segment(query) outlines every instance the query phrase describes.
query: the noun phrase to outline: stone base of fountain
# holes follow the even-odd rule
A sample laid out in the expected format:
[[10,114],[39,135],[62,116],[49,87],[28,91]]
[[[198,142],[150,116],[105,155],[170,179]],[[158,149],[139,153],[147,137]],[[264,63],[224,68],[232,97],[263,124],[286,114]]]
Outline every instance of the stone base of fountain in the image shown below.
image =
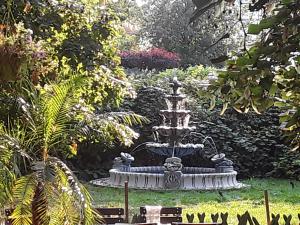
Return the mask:
[[[113,169],[109,170],[110,178],[107,178],[91,181],[92,184],[101,186],[116,187],[122,187],[125,181],[128,181],[128,187],[136,189],[167,190],[214,190],[237,189],[245,187],[247,186],[236,181],[237,172],[235,171],[219,173],[213,168],[189,167],[183,168],[181,172],[175,171],[174,175],[173,177],[169,170],[165,172],[165,167],[156,166],[148,167],[131,167],[130,172],[122,171],[118,169]],[[166,172],[169,180],[166,180]]]

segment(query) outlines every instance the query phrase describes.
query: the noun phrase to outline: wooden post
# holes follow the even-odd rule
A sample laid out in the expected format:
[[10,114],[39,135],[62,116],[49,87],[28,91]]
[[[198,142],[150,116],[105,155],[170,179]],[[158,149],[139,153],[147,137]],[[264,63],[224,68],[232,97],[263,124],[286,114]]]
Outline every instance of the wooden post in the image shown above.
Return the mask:
[[124,185],[125,189],[124,188],[125,194],[125,222],[128,223],[129,223],[129,217],[128,202],[128,181],[125,181]]
[[271,221],[270,220],[270,215],[269,200],[268,192],[266,189],[264,192],[265,203],[266,209],[267,223],[267,225],[270,225]]

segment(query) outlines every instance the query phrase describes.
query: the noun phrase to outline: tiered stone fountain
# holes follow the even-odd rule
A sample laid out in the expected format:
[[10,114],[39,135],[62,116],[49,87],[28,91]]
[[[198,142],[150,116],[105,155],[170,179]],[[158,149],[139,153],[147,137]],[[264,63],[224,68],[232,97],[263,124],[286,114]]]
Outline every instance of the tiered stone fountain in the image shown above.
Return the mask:
[[[240,188],[245,185],[237,182],[236,178],[237,172],[233,170],[233,163],[225,157],[223,153],[214,152],[214,156],[210,158],[215,164],[215,168],[191,167],[185,167],[181,161],[181,157],[194,154],[203,151],[204,144],[182,144],[181,141],[186,136],[196,129],[196,127],[189,126],[190,111],[185,109],[185,96],[178,91],[181,87],[181,83],[174,78],[170,85],[173,90],[172,95],[166,95],[166,101],[169,109],[160,111],[163,118],[163,125],[153,127],[153,131],[156,137],[157,142],[150,143],[146,143],[146,149],[156,154],[168,157],[163,166],[132,167],[131,164],[135,159],[129,153],[121,153],[121,157],[115,157],[113,169],[109,170],[110,175],[109,179],[103,179],[92,181],[93,184],[100,185],[119,187],[123,185],[127,180],[129,187],[140,189],[156,189],[160,190],[167,189],[198,190],[229,189],[236,188]],[[160,143],[159,139],[163,139],[165,143]]]

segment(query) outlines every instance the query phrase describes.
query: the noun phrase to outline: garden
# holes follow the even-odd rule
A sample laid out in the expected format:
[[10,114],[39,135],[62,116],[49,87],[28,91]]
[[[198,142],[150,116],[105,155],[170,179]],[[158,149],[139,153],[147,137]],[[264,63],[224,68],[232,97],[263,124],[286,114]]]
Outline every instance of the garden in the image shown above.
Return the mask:
[[51,0],[0,0],[0,224],[25,225],[87,225],[116,223],[147,224],[190,224],[291,225],[300,223],[300,2],[296,0]]

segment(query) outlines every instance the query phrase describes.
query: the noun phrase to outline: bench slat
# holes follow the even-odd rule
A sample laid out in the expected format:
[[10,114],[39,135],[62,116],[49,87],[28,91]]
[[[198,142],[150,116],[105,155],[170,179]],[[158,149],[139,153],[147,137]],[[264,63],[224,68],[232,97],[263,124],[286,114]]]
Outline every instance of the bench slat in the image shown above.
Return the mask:
[[111,224],[120,223],[124,223],[124,218],[120,218],[122,217],[118,218],[103,218],[103,220],[104,220],[106,224]]
[[180,207],[163,207],[161,210],[161,215],[164,214],[182,214],[182,208]]
[[182,217],[180,216],[169,217],[161,216],[160,219],[160,223],[165,224],[175,222],[182,222]]
[[[161,210],[160,214],[162,215],[167,214],[173,214],[173,215],[177,214],[179,214],[177,215],[182,214],[182,208],[180,207],[163,207]],[[142,215],[147,214],[147,212],[146,207],[140,207],[140,214]]]
[[104,216],[109,215],[109,216],[114,215],[119,215],[117,216],[124,215],[124,213],[125,213],[123,208],[96,208],[97,211]]

